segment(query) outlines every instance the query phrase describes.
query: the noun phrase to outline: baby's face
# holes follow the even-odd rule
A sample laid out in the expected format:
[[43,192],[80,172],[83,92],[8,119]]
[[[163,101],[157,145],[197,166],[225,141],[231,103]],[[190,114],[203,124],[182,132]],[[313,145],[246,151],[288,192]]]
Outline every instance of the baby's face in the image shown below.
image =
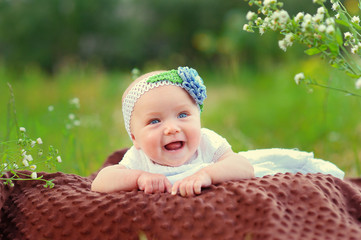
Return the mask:
[[179,166],[187,162],[193,155],[199,146],[201,134],[200,113],[197,106],[193,100],[184,89],[177,86],[169,85],[158,87],[153,89],[141,96],[135,105],[132,116],[131,123],[131,128],[133,143],[137,149],[142,149],[145,154],[153,161],[161,165],[172,166]]

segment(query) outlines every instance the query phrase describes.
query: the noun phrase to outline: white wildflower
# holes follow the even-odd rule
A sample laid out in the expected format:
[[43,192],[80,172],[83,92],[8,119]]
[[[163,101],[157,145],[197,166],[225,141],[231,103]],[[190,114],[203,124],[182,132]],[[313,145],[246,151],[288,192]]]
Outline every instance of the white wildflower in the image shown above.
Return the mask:
[[328,27],[327,25],[326,32],[328,34],[333,34],[335,31],[335,29],[333,25],[329,25]]
[[296,74],[294,78],[295,81],[298,86],[300,82],[305,79],[304,73],[302,72],[297,74]]
[[300,22],[299,21],[303,20],[304,16],[304,13],[303,12],[299,12],[294,18],[295,23],[296,22]]
[[28,154],[30,155],[27,155],[25,156],[26,160],[30,162],[34,160],[33,159],[32,155]]
[[328,18],[326,20],[326,24],[329,25],[334,25],[335,23],[335,21],[333,17]]
[[259,32],[262,36],[264,34],[265,30],[265,28],[261,27],[259,28]]
[[338,12],[335,16],[336,19],[339,19],[340,18],[340,14]]
[[23,127],[21,127],[19,128],[20,132],[26,132],[26,129]]
[[277,0],[264,0],[263,4],[264,6],[268,6],[277,2]]
[[340,7],[338,3],[333,3],[332,8],[332,10],[337,11],[341,8]]
[[352,38],[352,34],[349,32],[345,32],[344,34],[344,38],[347,39],[347,40]]
[[32,140],[30,143],[32,148],[35,146],[36,142]]
[[75,115],[72,113],[71,112],[68,116],[68,117],[70,120],[74,120],[75,119]]
[[28,167],[29,165],[28,161],[27,161],[26,157],[25,157],[22,162],[25,167]]
[[48,111],[51,112],[54,110],[54,106],[50,105],[49,107],[48,105]]
[[317,13],[312,19],[314,22],[319,23],[323,20],[324,16],[325,15]]
[[70,104],[76,106],[74,107],[78,108],[80,107],[80,103],[79,98],[74,98],[69,101]]
[[257,14],[251,11],[249,11],[246,16],[246,19],[249,21],[255,20],[257,16]]
[[334,3],[338,2],[338,0],[332,0],[329,2]]
[[81,124],[80,120],[74,120],[73,124],[75,125],[73,126],[80,126]]
[[38,167],[35,165],[31,165],[29,168],[33,171]]
[[261,25],[263,20],[261,19],[263,18],[258,17],[255,21],[255,23],[257,26]]
[[284,39],[287,46],[292,46],[294,41],[294,35],[293,33],[290,33],[286,34]]
[[326,30],[326,26],[323,24],[322,24],[318,26],[318,30],[321,32],[325,32]]
[[34,171],[31,175],[32,180],[33,179],[37,179],[37,173],[35,172]]
[[40,145],[43,144],[42,140],[39,136],[39,138],[37,138],[36,142],[38,142],[36,143]]
[[356,89],[360,89],[361,87],[361,78],[359,78],[355,83],[355,87]]
[[304,32],[306,32],[308,28],[312,26],[312,16],[310,14],[306,14],[304,17],[303,21],[301,25],[303,33]]
[[360,18],[357,16],[353,16],[351,20],[353,23],[358,24],[360,23]]
[[324,3],[326,0],[313,0],[313,3],[320,4],[320,5]]
[[61,157],[59,156],[56,157],[57,162],[61,163],[62,161]]
[[284,39],[282,41],[281,39],[278,43],[280,48],[284,51],[288,50],[287,49],[287,44]]
[[243,26],[243,30],[249,32],[251,31],[250,28],[249,24],[244,24]]
[[317,14],[324,15],[325,13],[325,8],[323,7],[319,7],[317,10]]
[[27,152],[23,149],[21,150],[21,154],[24,158]]

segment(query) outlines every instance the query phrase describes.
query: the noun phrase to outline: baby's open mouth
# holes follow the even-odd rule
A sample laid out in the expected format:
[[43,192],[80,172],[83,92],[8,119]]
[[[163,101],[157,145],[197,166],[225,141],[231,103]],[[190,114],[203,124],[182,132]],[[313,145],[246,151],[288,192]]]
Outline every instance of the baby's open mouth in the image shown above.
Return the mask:
[[167,144],[163,147],[167,150],[172,151],[180,149],[184,146],[184,142],[182,141],[175,141],[177,142],[172,142],[168,144]]

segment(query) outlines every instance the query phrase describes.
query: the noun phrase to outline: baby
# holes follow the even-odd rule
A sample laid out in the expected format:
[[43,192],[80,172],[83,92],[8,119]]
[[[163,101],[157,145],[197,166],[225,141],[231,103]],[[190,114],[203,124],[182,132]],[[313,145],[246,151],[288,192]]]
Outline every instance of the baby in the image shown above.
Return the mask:
[[201,78],[195,69],[180,66],[177,70],[151,72],[136,79],[127,89],[123,95],[122,105],[125,127],[134,145],[127,152],[121,162],[117,165],[110,166],[102,169],[94,180],[91,187],[93,191],[104,192],[113,192],[121,190],[128,191],[135,189],[143,190],[145,193],[168,192],[174,195],[179,194],[183,196],[193,196],[201,193],[201,189],[211,185],[231,180],[236,180],[254,177],[254,168],[247,159],[241,155],[233,152],[227,140],[210,130],[201,127],[200,115],[203,108],[203,102],[206,97],[206,89]]

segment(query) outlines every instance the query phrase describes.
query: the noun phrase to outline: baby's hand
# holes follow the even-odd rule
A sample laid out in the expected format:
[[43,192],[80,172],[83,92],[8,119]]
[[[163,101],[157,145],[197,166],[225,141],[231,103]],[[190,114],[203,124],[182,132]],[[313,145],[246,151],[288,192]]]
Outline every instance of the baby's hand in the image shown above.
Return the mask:
[[201,188],[210,186],[212,183],[211,177],[204,170],[200,170],[194,174],[179,181],[175,182],[172,188],[172,195],[176,195],[179,191],[180,195],[184,197],[187,196],[193,196],[196,194],[200,194],[201,192]]
[[163,175],[161,174],[156,174],[145,172],[138,177],[137,183],[139,190],[143,190],[146,193],[166,192],[170,193],[172,186],[168,179]]

